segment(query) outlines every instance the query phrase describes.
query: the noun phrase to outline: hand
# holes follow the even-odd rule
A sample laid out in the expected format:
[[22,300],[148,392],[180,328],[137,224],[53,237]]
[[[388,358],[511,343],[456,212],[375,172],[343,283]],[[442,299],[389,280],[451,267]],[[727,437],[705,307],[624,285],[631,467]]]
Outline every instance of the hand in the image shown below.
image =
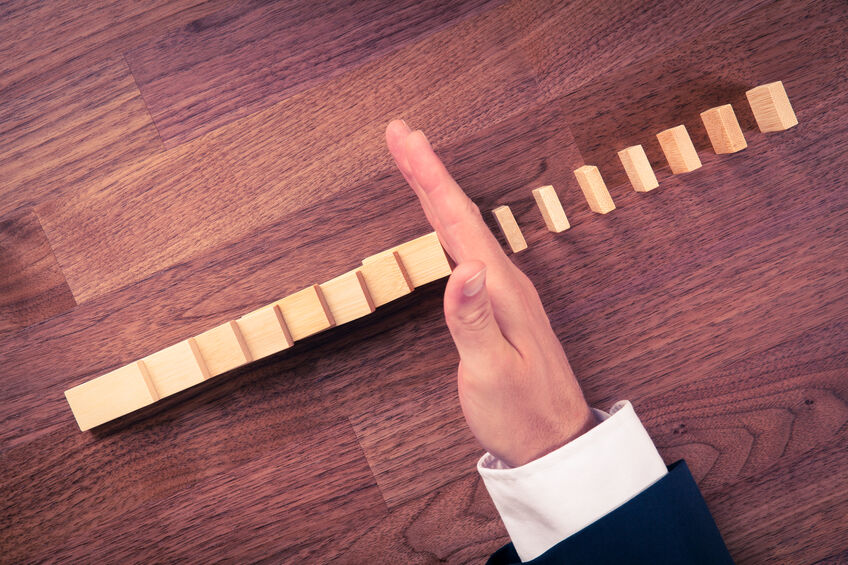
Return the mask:
[[592,428],[597,422],[584,397],[532,283],[505,255],[500,245],[485,224],[478,209],[452,178],[421,131],[412,132],[401,120],[389,123],[386,134],[388,146],[400,170],[417,195],[427,218],[446,249],[457,265],[447,283],[444,300],[445,319],[460,356],[458,387],[460,402],[469,427],[485,449],[510,466],[519,466],[547,454]]

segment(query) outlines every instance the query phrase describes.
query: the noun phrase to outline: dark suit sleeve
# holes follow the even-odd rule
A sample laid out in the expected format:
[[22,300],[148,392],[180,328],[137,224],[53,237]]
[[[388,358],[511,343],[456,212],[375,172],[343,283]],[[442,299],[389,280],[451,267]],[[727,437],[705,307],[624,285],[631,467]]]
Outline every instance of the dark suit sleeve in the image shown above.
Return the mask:
[[[556,545],[529,563],[533,565],[632,564],[701,564],[710,565],[733,564],[732,560],[702,496],[685,462],[679,461],[669,466],[668,474],[625,504]],[[496,552],[488,561],[489,565],[517,564],[521,562],[511,543]]]

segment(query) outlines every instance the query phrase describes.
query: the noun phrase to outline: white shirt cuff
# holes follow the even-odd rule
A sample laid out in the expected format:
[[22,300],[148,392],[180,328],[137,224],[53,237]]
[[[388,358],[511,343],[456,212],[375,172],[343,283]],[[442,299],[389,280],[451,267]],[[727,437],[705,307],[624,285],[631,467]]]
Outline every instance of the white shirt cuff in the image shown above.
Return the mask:
[[653,443],[628,401],[615,403],[610,414],[594,410],[602,422],[587,432],[553,452],[519,467],[511,468],[487,452],[478,462],[478,470],[522,561],[534,559],[561,541],[594,522],[631,499],[664,476],[667,470]]

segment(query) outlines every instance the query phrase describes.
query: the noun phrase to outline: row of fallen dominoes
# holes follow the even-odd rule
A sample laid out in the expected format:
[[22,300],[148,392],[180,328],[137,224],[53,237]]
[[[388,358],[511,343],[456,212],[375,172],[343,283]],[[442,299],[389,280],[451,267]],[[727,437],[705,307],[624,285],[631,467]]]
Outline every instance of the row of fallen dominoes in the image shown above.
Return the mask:
[[[252,312],[68,390],[65,394],[80,428],[86,430],[127,414],[213,377],[291,347],[294,342],[324,330],[365,316],[384,304],[410,293],[414,288],[450,275],[450,264],[437,236],[434,232],[362,260],[362,266],[323,283],[311,286]],[[759,86],[746,93],[760,130],[766,132],[784,130],[798,124],[781,82]],[[732,153],[745,148],[747,144],[730,105],[709,109],[701,115],[716,153]],[[691,171],[702,166],[684,125],[662,131],[657,136],[674,174]],[[635,190],[644,193],[657,187],[658,182],[642,147],[638,145],[619,151],[619,157]],[[604,215],[616,208],[596,166],[583,166],[574,172],[591,209]],[[562,206],[552,185],[534,189],[533,194],[549,231],[558,233],[570,227]],[[513,253],[528,247],[508,206],[499,206],[493,212]]]
[[[797,125],[797,120],[782,83],[778,81],[756,87],[745,93],[759,128],[763,132],[783,131]],[[734,153],[747,147],[747,143],[731,105],[727,104],[704,111],[700,115],[714,150],[718,154]],[[656,134],[673,174],[685,173],[701,168],[701,161],[684,125],[679,125]],[[647,192],[660,186],[642,146],[636,145],[619,151],[618,156],[630,182],[636,192]],[[615,205],[599,171],[596,166],[585,165],[573,171],[591,210],[597,213],[606,214],[615,209]],[[553,186],[545,186],[532,191],[549,232],[559,233],[571,227]],[[508,206],[501,206],[492,211],[511,250],[516,253],[527,248],[527,244],[513,215]]]
[[324,330],[362,317],[373,312],[378,307],[412,292],[414,288],[449,275],[452,269],[436,234],[433,232],[362,260],[361,266],[324,283],[313,285],[266,306],[68,390],[65,394],[78,424],[83,431],[117,418],[218,375],[291,347],[294,342]]

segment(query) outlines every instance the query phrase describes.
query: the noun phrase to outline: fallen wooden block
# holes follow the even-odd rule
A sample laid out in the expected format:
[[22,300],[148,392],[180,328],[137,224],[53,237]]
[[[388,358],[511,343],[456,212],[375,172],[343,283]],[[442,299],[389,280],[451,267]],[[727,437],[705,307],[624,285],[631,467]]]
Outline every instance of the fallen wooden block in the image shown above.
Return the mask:
[[278,306],[282,314],[283,318],[293,340],[297,341],[334,326],[335,322],[329,310],[319,285],[315,284],[275,302],[274,305]]
[[747,147],[747,143],[731,105],[727,104],[704,111],[700,115],[714,150],[718,154],[725,154],[737,152]]
[[527,244],[510,208],[505,204],[494,209],[493,213],[498,223],[509,246],[513,253],[517,253],[527,248]]
[[280,308],[276,305],[270,305],[247,314],[240,318],[237,322],[252,359],[257,360],[291,347],[293,343],[293,339],[285,322]]
[[746,96],[761,132],[769,132],[782,131],[797,125],[798,121],[781,80],[767,84],[758,86],[746,92]]
[[684,125],[681,125],[665,130],[657,134],[659,142],[669,164],[673,174],[679,174],[693,171],[701,167],[702,165],[694,146]]
[[591,210],[597,213],[605,214],[615,209],[615,205],[597,167],[589,165],[584,165],[574,171],[575,176],[588,203]]
[[542,215],[547,228],[550,232],[559,233],[565,230],[569,229],[570,225],[567,219],[565,212],[553,186],[547,185],[533,190],[532,193],[538,207]]
[[363,259],[361,271],[375,307],[379,307],[391,301],[411,293],[414,287],[397,251],[389,250]]
[[142,359],[147,369],[150,379],[160,398],[163,398],[186,389],[210,377],[210,374],[203,358],[200,353],[194,338],[190,338],[157,352]]
[[416,288],[445,277],[451,275],[451,268],[447,257],[436,232],[432,232],[392,248],[390,251],[396,251],[413,287]]
[[144,363],[137,361],[65,391],[65,395],[80,429],[84,431],[124,415],[151,404],[159,399],[159,395],[150,378]]
[[319,285],[331,314],[338,325],[360,318],[373,312],[375,307],[369,292],[361,269],[355,269]]
[[636,145],[624,149],[618,152],[618,156],[624,168],[629,180],[635,191],[642,192],[646,192],[654,189],[658,187],[658,182],[654,172],[642,146]]
[[200,334],[195,339],[200,353],[204,360],[211,377],[219,375],[252,361],[252,357],[240,330],[236,322],[231,321]]

